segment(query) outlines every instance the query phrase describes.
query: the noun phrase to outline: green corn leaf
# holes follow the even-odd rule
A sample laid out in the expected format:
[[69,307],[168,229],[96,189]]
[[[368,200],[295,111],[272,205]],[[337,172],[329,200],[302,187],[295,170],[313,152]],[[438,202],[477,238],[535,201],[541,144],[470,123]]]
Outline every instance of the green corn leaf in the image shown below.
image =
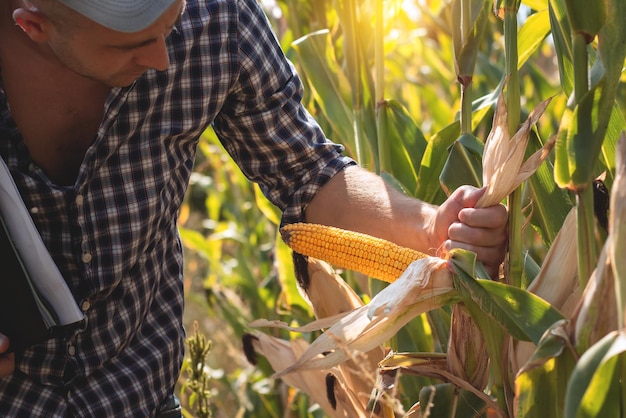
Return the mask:
[[485,145],[472,134],[463,134],[453,144],[450,148],[448,158],[440,175],[439,180],[443,188],[448,195],[460,186],[468,184],[477,187],[482,187],[482,153]]
[[622,385],[620,383],[623,379],[623,367],[626,356],[622,353],[621,355],[612,357],[608,359],[597,369],[581,402],[579,411],[577,415],[580,417],[592,417],[596,418],[613,417],[617,417],[622,415],[623,401],[621,398],[621,389]]
[[[415,192],[415,196],[427,202],[438,204],[442,203],[445,199],[446,195],[440,185],[439,181],[439,177],[446,163],[448,150],[460,136],[460,127],[458,121],[450,124],[440,131],[431,137],[426,148],[419,168],[417,189]],[[475,110],[472,116],[472,125],[475,126],[479,125],[490,111],[489,103],[493,97],[489,96],[481,100],[476,102]]]
[[[622,114],[615,102],[615,93],[609,95],[601,82],[583,97],[583,102],[572,111],[566,111],[562,118],[555,150],[555,180],[559,186],[575,190],[586,187],[599,174],[599,170],[604,168],[610,171],[615,167],[615,146],[621,132],[626,125]],[[584,117],[579,114],[579,109],[585,106],[591,106],[593,110],[591,117]],[[597,164],[599,158],[602,165]]]
[[611,112],[611,114],[602,148],[600,153],[599,166],[595,173],[606,171],[607,177],[605,180],[606,187],[611,187],[616,166],[616,150],[619,139],[626,127],[626,121],[620,107],[617,103],[614,103]]
[[[452,102],[447,99],[442,99],[440,87],[432,85],[428,85],[424,86],[420,86],[420,92],[421,98],[428,111],[428,117],[431,118],[435,127],[446,127],[450,122],[450,115],[454,114],[456,110]],[[449,79],[447,83],[451,82]]]
[[415,196],[425,201],[437,204],[441,203],[445,200],[446,196],[440,186],[438,179],[446,160],[447,150],[454,142],[458,138],[460,131],[459,122],[454,122],[436,134],[431,138],[425,151],[420,167],[418,177],[418,184]]
[[516,416],[527,418],[559,418],[563,417],[563,407],[558,401],[564,397],[561,392],[564,389],[559,387],[560,385],[563,366],[559,365],[559,359],[550,359],[541,366],[533,369],[526,373],[519,375],[516,380]]
[[378,105],[377,118],[377,147],[376,152],[378,161],[375,169],[378,173],[391,171],[393,166],[390,154],[390,148],[392,141],[390,137],[392,127],[389,123],[389,118],[386,109],[385,101],[384,100]]
[[522,4],[523,4],[529,7],[534,10],[538,11],[542,11],[548,8],[548,0],[522,0]]
[[359,14],[356,0],[347,0],[337,5],[337,9],[341,26],[344,46],[343,51],[344,56],[342,61],[345,69],[345,75],[350,87],[351,108],[354,116],[353,135],[356,147],[354,156],[361,164],[378,166],[378,153],[376,135],[374,86],[374,82],[369,70],[370,50],[368,49],[374,32],[371,28],[372,16],[367,14],[367,9],[363,9]]
[[546,8],[541,11],[531,15],[528,18],[520,28],[518,34],[518,69],[522,67],[525,62],[543,45],[545,38],[550,34],[550,25],[549,12],[547,8]]
[[566,8],[563,0],[549,0],[549,5],[551,33],[553,37],[556,55],[559,65],[559,70],[561,85],[566,95],[569,96],[573,91],[574,84],[573,71],[573,56],[571,40],[571,28],[567,16]]
[[520,340],[531,341],[537,344],[545,331],[564,317],[549,304],[540,298],[522,289],[497,282],[482,279],[476,280],[467,271],[467,258],[476,256],[466,251],[456,249],[451,252],[451,258],[456,268],[457,273],[454,278],[455,287],[463,300],[469,299],[478,305],[480,309],[503,327],[513,337]]
[[571,172],[569,162],[568,150],[569,135],[570,129],[573,124],[574,115],[574,111],[566,108],[561,119],[558,134],[558,138],[555,145],[555,160],[554,175],[555,181],[559,187],[566,188],[570,182],[571,178]]
[[316,101],[333,130],[352,155],[356,155],[356,146],[354,142],[353,119],[350,103],[349,94],[350,89],[349,84],[345,76],[338,66],[329,37],[329,30],[322,30],[305,36],[295,41],[292,45],[298,56],[298,62],[302,67]]
[[626,337],[623,332],[616,331],[608,334],[585,352],[580,358],[569,380],[565,402],[565,418],[591,417],[598,418],[612,416],[620,416],[620,411],[624,401],[619,386],[619,382],[624,380],[624,372],[623,363],[626,359]]
[[263,194],[259,186],[255,182],[254,187],[255,202],[257,206],[265,216],[267,218],[275,225],[279,225],[281,217],[281,211],[266,198]]
[[197,231],[191,229],[179,227],[179,233],[184,244],[188,248],[199,252],[204,255],[209,254],[217,249],[214,246],[210,245],[210,241],[207,241],[203,234]]
[[573,33],[579,33],[583,34],[589,43],[593,40],[605,23],[607,15],[606,4],[604,0],[565,0],[566,7],[569,19],[572,26]]
[[[451,25],[455,56],[455,65],[458,78],[464,78],[472,75],[474,71],[477,55],[489,15],[490,8],[489,2],[482,0],[455,0],[452,6],[452,16],[451,18],[453,22],[467,22],[467,27],[463,24],[455,24]],[[469,11],[469,16],[464,16],[463,10]]]
[[[379,140],[379,148],[386,148],[389,153],[390,165],[380,167],[388,172],[402,184],[405,189],[413,191],[417,189],[417,171],[428,143],[423,134],[411,116],[401,104],[394,100],[386,100],[379,104],[379,118],[385,117],[385,131],[380,133]],[[380,152],[381,162],[384,153]]]
[[595,89],[587,93],[571,114],[564,114],[561,127],[567,129],[563,137],[563,132],[559,132],[559,139],[555,148],[556,152],[555,167],[555,179],[559,186],[574,191],[580,191],[589,186],[594,177],[594,165],[598,155],[593,153],[595,148],[591,115],[580,115],[580,109],[592,109]]
[[291,251],[280,237],[280,234],[276,234],[275,249],[276,247],[276,265],[278,276],[281,286],[281,298],[285,307],[298,307],[311,318],[313,314],[311,307],[303,298],[297,284]]
[[[540,234],[544,243],[549,246],[555,238],[559,231],[564,220],[573,204],[570,200],[567,191],[557,186],[554,181],[554,167],[551,161],[547,160],[544,164],[540,165],[534,175],[529,178],[529,192],[532,198],[532,214],[531,221]],[[543,146],[542,141],[532,132],[528,147],[528,152],[533,153]]]
[[626,56],[626,13],[626,2],[619,0],[607,0],[608,17],[607,22],[598,35],[598,47],[599,57],[594,64],[594,68],[601,65],[603,69],[600,84],[601,91],[599,99],[597,128],[594,132],[594,142],[607,145],[602,151],[603,162],[608,169],[614,167],[614,150],[618,139],[626,125],[622,114],[615,102]]
[[567,383],[576,363],[576,359],[572,349],[568,347],[569,341],[565,328],[565,321],[561,321],[549,329],[541,339],[533,355],[526,365],[521,369],[516,378],[516,416],[527,418],[563,418],[563,404],[567,387]]
[[604,67],[605,76],[608,81],[606,88],[608,94],[615,94],[613,87],[619,82],[623,69],[624,61],[626,54],[626,25],[623,24],[626,20],[626,2],[619,0],[605,0],[607,4],[608,17],[605,25],[598,35],[598,50]]

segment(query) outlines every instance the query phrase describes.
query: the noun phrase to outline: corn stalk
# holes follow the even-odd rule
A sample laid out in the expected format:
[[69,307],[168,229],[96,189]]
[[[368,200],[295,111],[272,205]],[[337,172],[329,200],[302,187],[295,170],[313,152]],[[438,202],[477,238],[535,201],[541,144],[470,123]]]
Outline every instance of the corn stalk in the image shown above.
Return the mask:
[[[520,120],[520,90],[518,64],[517,14],[521,0],[496,0],[496,11],[503,19],[503,27],[505,43],[505,73],[508,78],[507,84],[506,97],[508,112],[508,128],[510,136],[517,131]],[[508,244],[507,263],[505,267],[505,276],[508,282],[516,286],[522,286],[523,267],[522,256],[523,252],[522,235],[523,218],[522,213],[522,192],[520,188],[508,196],[509,219],[508,226]]]
[[577,144],[577,153],[580,164],[572,175],[569,187],[576,193],[578,213],[578,249],[579,279],[582,285],[586,284],[597,259],[594,239],[595,233],[593,211],[593,190],[591,186],[593,178],[593,165],[584,164],[581,160],[590,158],[584,151],[592,151],[594,141],[602,141],[604,138],[594,139],[592,122],[593,118],[593,94],[590,95],[588,45],[594,40],[606,19],[605,1],[589,2],[583,2],[572,0],[567,0],[566,5],[568,14],[572,27],[572,36],[574,79],[574,105],[577,106],[573,142]]

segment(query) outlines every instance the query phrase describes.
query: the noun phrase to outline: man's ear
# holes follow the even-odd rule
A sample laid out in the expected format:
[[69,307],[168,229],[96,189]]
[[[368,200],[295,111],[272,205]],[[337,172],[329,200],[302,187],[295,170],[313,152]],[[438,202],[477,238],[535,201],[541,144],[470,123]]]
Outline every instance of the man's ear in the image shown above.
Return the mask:
[[45,15],[35,8],[33,7],[27,9],[21,8],[15,9],[13,12],[13,18],[16,24],[35,42],[46,42],[49,38],[49,31],[52,26],[50,20]]

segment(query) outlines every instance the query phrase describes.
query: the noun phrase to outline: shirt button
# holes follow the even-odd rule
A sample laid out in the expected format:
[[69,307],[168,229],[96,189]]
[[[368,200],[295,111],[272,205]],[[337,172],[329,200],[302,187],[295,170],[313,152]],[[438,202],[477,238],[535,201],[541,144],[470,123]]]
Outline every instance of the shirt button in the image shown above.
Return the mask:
[[37,214],[39,212],[39,208],[35,206],[35,207],[30,208],[30,212],[33,214]]
[[80,307],[83,312],[85,312],[89,310],[91,306],[89,301],[88,300],[84,300],[81,304],[81,306]]
[[75,201],[76,205],[81,206],[83,204],[84,200],[84,198],[82,194],[78,194],[76,197]]
[[86,264],[91,262],[92,259],[92,255],[89,253],[84,253],[81,258],[82,262]]
[[76,349],[73,345],[69,345],[67,348],[67,351],[68,355],[73,356],[76,354]]

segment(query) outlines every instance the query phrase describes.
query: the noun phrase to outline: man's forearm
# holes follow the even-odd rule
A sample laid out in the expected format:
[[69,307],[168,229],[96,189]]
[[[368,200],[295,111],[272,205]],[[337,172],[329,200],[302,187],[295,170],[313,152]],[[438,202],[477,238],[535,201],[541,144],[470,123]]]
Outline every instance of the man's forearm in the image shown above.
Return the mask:
[[379,176],[359,167],[351,166],[336,175],[319,191],[306,210],[306,222],[325,224],[365,233],[392,241],[398,244],[433,254],[440,243],[433,242],[432,231],[436,207],[405,195],[388,184]]

